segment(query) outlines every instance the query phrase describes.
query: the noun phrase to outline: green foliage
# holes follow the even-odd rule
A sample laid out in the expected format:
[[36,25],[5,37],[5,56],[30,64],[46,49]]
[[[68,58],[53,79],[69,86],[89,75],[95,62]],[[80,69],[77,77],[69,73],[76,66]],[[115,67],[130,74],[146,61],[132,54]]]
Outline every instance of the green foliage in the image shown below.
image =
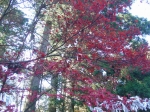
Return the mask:
[[[150,81],[149,83],[150,78],[149,73],[145,74],[141,73],[140,70],[136,69],[132,70],[129,71],[130,76],[130,80],[126,80],[125,83],[120,83],[117,88],[116,90],[117,94],[121,95],[122,96],[136,96],[136,95],[141,97],[143,98],[147,97],[145,98],[150,98]],[[122,80],[123,82],[123,79]]]
[[135,81],[130,81],[128,82],[124,85],[119,85],[117,88],[117,93],[122,96],[129,96],[127,95],[136,96],[137,95],[141,97],[148,97],[149,99],[150,95],[150,88],[148,88],[148,86],[144,83],[143,82],[134,80]]
[[134,37],[136,38],[132,39],[130,43],[131,43],[131,47],[136,50],[137,49],[142,45],[147,45],[148,44],[146,40],[142,38],[138,37]]
[[22,34],[20,33],[24,33],[21,31],[25,30],[28,20],[29,19],[25,18],[23,12],[19,10],[15,9],[9,13],[11,14],[5,16],[2,22],[1,29],[0,27],[0,32],[5,34],[7,38],[8,37],[10,36],[14,35],[12,36],[18,36]]
[[20,10],[16,8],[14,8],[17,3],[17,1],[15,0],[9,1],[11,0],[1,0],[0,3],[0,46],[1,44],[0,49],[0,56],[2,60],[4,58],[2,58],[6,50],[10,49],[15,50],[15,52],[19,51],[20,50],[20,46],[22,46],[23,38],[25,38],[25,32],[27,31],[28,25],[28,19],[24,17],[24,13]]
[[[109,63],[105,61],[101,61],[100,63],[99,61],[99,66],[107,72],[107,75],[113,75],[115,73],[114,68],[115,67],[109,64]],[[95,71],[94,74],[98,73],[98,71],[97,71]],[[102,71],[99,71],[99,72],[103,73],[102,72]]]
[[81,101],[74,100],[73,104],[74,102],[74,105],[79,106],[83,106],[83,102]]
[[94,75],[96,76],[97,75],[101,73],[100,70],[95,70],[93,74]]
[[61,111],[65,110],[64,109],[63,105],[64,101],[63,99],[51,98],[50,99],[49,106],[49,110],[52,110],[50,112],[53,110],[53,111],[57,111],[55,110],[56,108],[59,109]]
[[24,32],[27,27],[28,19],[24,17],[24,13],[20,10],[16,8],[15,9],[17,2],[16,0],[11,1],[9,0],[1,0],[0,3],[0,36],[6,39],[7,37],[8,39],[11,35],[11,39],[13,37],[17,37],[23,35]]
[[150,34],[150,29],[149,31],[150,27],[150,21],[146,20],[148,19],[137,17],[138,16],[133,16],[133,15],[129,13],[125,13],[123,14],[119,14],[117,18],[116,18],[118,22],[122,22],[122,27],[119,29],[126,30],[128,29],[132,26],[139,28],[139,29],[141,33],[141,34],[146,35]]

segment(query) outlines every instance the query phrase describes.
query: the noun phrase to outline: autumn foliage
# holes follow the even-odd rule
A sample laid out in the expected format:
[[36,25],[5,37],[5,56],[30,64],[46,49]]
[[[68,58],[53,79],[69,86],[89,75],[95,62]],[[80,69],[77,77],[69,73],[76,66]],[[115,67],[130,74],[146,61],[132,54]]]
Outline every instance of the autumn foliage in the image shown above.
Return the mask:
[[[117,97],[119,96],[114,93],[118,84],[118,80],[120,79],[122,70],[127,67],[136,68],[140,69],[143,72],[147,72],[150,68],[149,64],[150,64],[149,60],[147,58],[147,52],[149,48],[147,44],[142,44],[135,48],[132,47],[132,40],[136,37],[142,34],[140,29],[136,26],[138,21],[126,27],[123,19],[119,18],[119,14],[126,14],[126,8],[132,4],[132,0],[77,0],[63,1],[63,0],[46,8],[46,11],[41,12],[44,17],[49,17],[52,22],[52,26],[44,35],[49,35],[49,44],[46,52],[41,52],[39,48],[37,47],[31,50],[33,56],[32,59],[20,61],[15,59],[19,56],[19,57],[24,56],[24,50],[20,50],[16,53],[11,52],[6,52],[2,58],[6,57],[8,61],[1,62],[0,69],[0,80],[2,84],[1,88],[0,93],[8,93],[10,94],[15,91],[17,93],[24,93],[25,91],[30,94],[20,98],[27,97],[30,102],[39,100],[41,96],[45,95],[51,98],[55,98],[56,97],[62,99],[69,98],[80,101],[87,106],[95,107],[100,105],[101,108],[105,109],[112,110],[112,105],[116,102],[121,100]],[[60,93],[53,93],[46,90],[35,92],[37,91],[32,92],[33,88],[26,87],[26,88],[13,85],[9,84],[9,82],[16,81],[20,84],[27,80],[27,82],[33,77],[40,77],[41,79],[47,76],[47,74],[51,74],[55,78],[61,75],[62,79],[59,83],[57,80],[57,87],[53,87],[50,89],[56,89],[56,91],[61,88]],[[127,73],[124,78],[130,81],[130,77]],[[44,3],[48,5],[52,3],[50,0]],[[126,102],[128,98],[124,97],[122,102]],[[45,25],[44,21],[40,26]],[[108,106],[107,104],[111,105],[107,109],[106,107]],[[35,40],[38,39],[35,35]],[[127,106],[130,111],[131,108]],[[54,8],[57,7],[58,11]],[[51,82],[54,79],[50,79]],[[3,102],[0,102],[1,106]],[[104,101],[108,104],[103,103]],[[42,44],[40,42],[40,47]]]

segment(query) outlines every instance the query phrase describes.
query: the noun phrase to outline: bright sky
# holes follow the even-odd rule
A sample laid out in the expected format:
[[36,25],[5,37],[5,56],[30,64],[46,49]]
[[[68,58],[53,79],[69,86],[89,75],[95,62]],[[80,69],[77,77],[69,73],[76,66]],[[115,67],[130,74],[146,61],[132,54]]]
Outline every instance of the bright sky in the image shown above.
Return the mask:
[[[141,17],[147,18],[150,22],[150,0],[135,0],[135,1],[131,7],[130,13],[131,13],[136,16]],[[27,14],[28,17],[33,17],[32,13],[31,15],[31,10],[26,9],[22,10]],[[150,36],[147,36],[145,37],[146,39],[149,43],[150,46]],[[26,3],[23,5],[27,4],[29,3]],[[141,1],[143,2],[140,2]]]
[[[147,18],[150,22],[150,0],[135,0],[135,4],[134,2],[133,5],[132,4],[130,12],[134,15],[140,17],[142,17]],[[146,36],[146,39],[149,43],[150,46],[150,36]],[[149,4],[145,2],[148,1],[149,3]],[[142,3],[139,1],[144,1]]]

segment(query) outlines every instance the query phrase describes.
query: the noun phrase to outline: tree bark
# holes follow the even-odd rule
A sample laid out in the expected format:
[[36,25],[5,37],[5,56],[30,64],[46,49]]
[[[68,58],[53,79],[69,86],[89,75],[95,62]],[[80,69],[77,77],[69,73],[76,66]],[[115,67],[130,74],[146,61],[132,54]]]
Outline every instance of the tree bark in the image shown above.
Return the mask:
[[[40,91],[39,92],[40,88],[39,86],[40,84],[42,74],[37,74],[34,76],[33,77],[31,80],[31,82],[30,89],[32,90],[31,95],[32,96],[33,94],[34,100],[30,101],[30,100],[29,98],[29,102],[28,102],[26,107],[25,112],[35,112],[36,108],[37,96],[38,95]],[[49,38],[49,34],[48,33],[51,29],[51,23],[50,21],[46,21],[45,28],[44,27],[43,37],[40,49],[40,51],[46,54],[47,52],[47,48],[49,44],[48,42]]]
[[[58,86],[58,75],[54,76],[56,77],[52,76],[51,83],[51,85],[53,89],[52,94],[57,94]],[[55,98],[50,98],[49,107],[49,112],[55,112],[58,110],[56,108],[57,104],[56,103],[57,97],[53,97]]]
[[[70,97],[68,93],[64,93],[66,97],[65,96],[64,105],[65,107],[64,108],[65,112],[73,112],[74,110],[73,102],[71,101],[74,101],[70,98],[68,97]],[[66,88],[72,88],[72,85],[69,79],[66,79],[65,89]]]

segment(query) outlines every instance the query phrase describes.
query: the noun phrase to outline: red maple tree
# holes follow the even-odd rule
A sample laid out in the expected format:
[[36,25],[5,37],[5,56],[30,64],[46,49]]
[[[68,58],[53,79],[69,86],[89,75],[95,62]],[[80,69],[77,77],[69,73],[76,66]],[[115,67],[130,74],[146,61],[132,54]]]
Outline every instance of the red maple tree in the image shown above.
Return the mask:
[[[58,11],[50,12],[44,12],[45,16],[55,14],[53,18],[55,18],[52,22],[57,23],[56,26],[49,27],[50,31],[46,31],[44,35],[49,35],[49,44],[50,48],[45,52],[43,52],[38,49],[33,50],[34,56],[36,53],[36,58],[31,60],[14,62],[5,62],[1,64],[4,65],[9,65],[7,70],[2,70],[2,66],[0,70],[1,75],[1,80],[3,83],[1,89],[1,93],[7,92],[8,93],[15,89],[15,90],[20,91],[20,88],[15,87],[11,87],[6,84],[6,80],[15,80],[14,72],[21,74],[20,69],[26,69],[30,71],[29,75],[25,75],[17,81],[22,81],[28,79],[28,77],[44,77],[43,73],[44,74],[50,73],[54,77],[58,77],[58,75],[61,75],[65,81],[65,87],[62,87],[62,94],[52,94],[47,91],[38,92],[39,90],[33,92],[33,88],[27,89],[26,90],[32,93],[28,97],[30,102],[36,103],[36,102],[42,95],[46,95],[52,97],[59,97],[63,99],[69,98],[82,101],[85,104],[89,106],[96,106],[103,103],[102,106],[109,110],[113,108],[109,105],[109,109],[105,107],[108,106],[102,102],[106,102],[111,105],[120,100],[117,95],[110,93],[116,88],[119,77],[121,70],[127,66],[138,67],[144,72],[149,71],[149,61],[147,58],[147,52],[149,48],[147,44],[142,44],[138,48],[134,49],[131,45],[131,40],[136,36],[141,35],[140,29],[133,24],[128,27],[129,28],[124,28],[124,21],[118,21],[117,18],[120,13],[125,13],[125,9],[133,3],[130,0],[126,1],[114,0],[110,1],[104,0],[71,0],[69,1],[56,1],[60,4],[66,4],[66,6],[60,5],[59,7],[60,15]],[[109,70],[101,64],[107,63],[109,68],[111,68],[114,72],[113,74],[105,76],[103,75],[104,70],[108,74]],[[17,57],[22,54],[20,52],[13,55],[8,53],[9,59],[12,60],[12,57]],[[51,4],[51,1],[48,1],[44,4],[48,5]],[[107,88],[109,82],[111,86],[111,90]],[[99,83],[99,87],[94,88],[93,85],[95,85]],[[56,7],[57,4],[53,4],[50,8]],[[34,63],[33,67],[29,67],[29,65]],[[30,107],[29,105],[26,109],[27,112]],[[95,74],[96,71],[103,71],[103,72],[99,72]],[[121,102],[126,102],[126,98]],[[117,27],[112,26],[115,23]]]

